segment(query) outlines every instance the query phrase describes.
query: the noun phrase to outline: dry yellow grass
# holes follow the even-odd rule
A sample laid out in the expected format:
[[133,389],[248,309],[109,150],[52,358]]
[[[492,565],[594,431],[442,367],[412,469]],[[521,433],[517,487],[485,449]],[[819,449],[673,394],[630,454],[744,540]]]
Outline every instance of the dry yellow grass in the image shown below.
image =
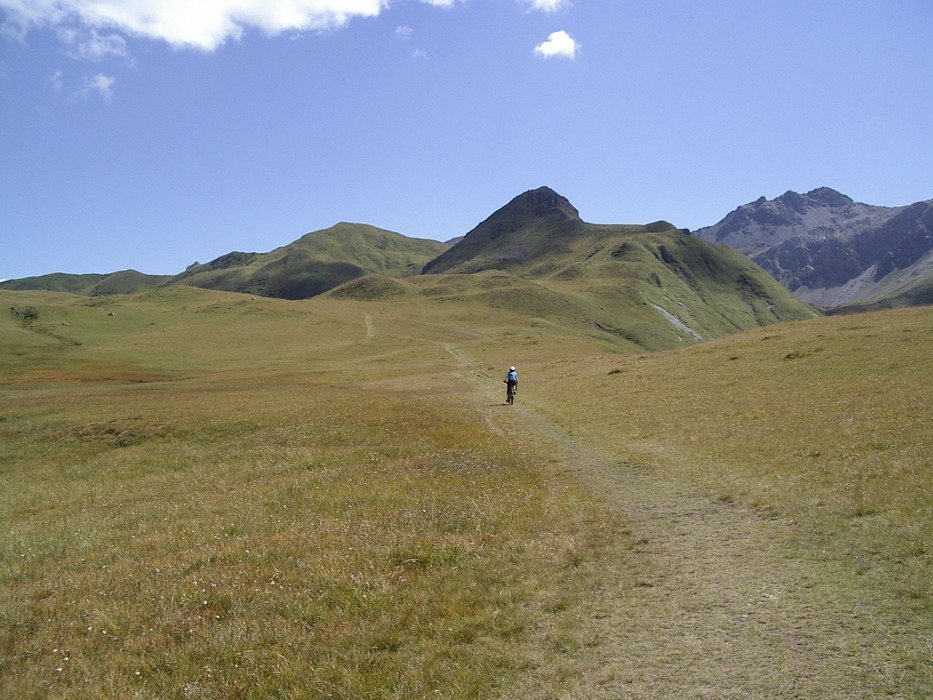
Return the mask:
[[928,567],[933,550],[933,352],[933,324],[930,309],[914,309],[775,326],[676,353],[554,365],[555,375],[544,390],[555,402],[547,408],[569,426],[578,424],[597,444],[632,462],[648,466],[665,477],[696,485],[713,495],[796,520],[812,529],[810,536],[827,540],[826,546],[848,548],[868,576],[880,563],[879,575],[903,583],[905,594],[926,606],[933,593]]
[[[778,326],[678,352],[638,356],[602,352],[603,341],[501,310],[333,301],[287,302],[175,288],[127,299],[89,300],[53,295],[0,295],[38,310],[31,329],[4,320],[0,373],[0,689],[5,698],[119,697],[568,698],[928,697],[931,692],[930,364],[931,311],[923,309]],[[523,380],[516,407],[502,407],[502,369],[518,363]]]
[[[933,310],[925,308],[775,326],[679,352],[627,358],[575,358],[548,363],[539,370],[546,378],[533,405],[539,421],[551,421],[602,464],[600,483],[620,513],[636,518],[655,562],[664,572],[628,603],[621,594],[607,603],[621,625],[634,618],[643,625],[615,643],[616,654],[639,653],[667,674],[667,682],[655,688],[687,697],[929,697],[933,692],[933,437]],[[642,685],[637,697],[651,697]]]
[[[574,644],[573,618],[594,578],[583,562],[596,560],[611,530],[596,506],[569,480],[540,467],[520,440],[504,441],[494,432],[484,406],[464,394],[463,373],[449,343],[413,338],[418,328],[398,319],[388,334],[377,314],[334,314],[282,304],[278,323],[249,324],[247,313],[264,302],[195,293],[184,310],[164,314],[165,334],[133,318],[144,301],[128,301],[94,322],[117,321],[131,326],[109,336],[77,319],[87,308],[64,307],[83,344],[29,359],[3,386],[0,566],[0,689],[5,697],[310,697],[385,698],[485,696],[530,676],[539,687],[558,687],[575,673],[560,662],[562,647]],[[195,312],[221,316],[214,330],[186,321]],[[447,339],[479,334],[450,332]]]

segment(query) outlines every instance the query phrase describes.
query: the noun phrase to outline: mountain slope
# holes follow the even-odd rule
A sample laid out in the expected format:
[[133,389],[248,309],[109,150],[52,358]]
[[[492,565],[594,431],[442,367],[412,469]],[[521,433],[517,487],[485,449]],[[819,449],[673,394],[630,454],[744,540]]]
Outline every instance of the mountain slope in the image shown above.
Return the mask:
[[585,225],[570,202],[547,187],[541,187],[518,196],[473,229],[457,243],[425,266],[424,273],[437,273],[448,272],[467,273],[490,269],[507,269],[533,261],[543,255],[550,256],[564,252],[568,243]]
[[880,207],[859,203],[829,188],[820,188],[802,195],[790,191],[774,200],[761,199],[739,207],[718,223],[694,232],[701,238],[735,247],[751,257],[785,286],[804,300],[830,307],[854,301],[865,301],[881,296],[897,296],[899,286],[933,276],[933,199],[901,207]]
[[347,281],[370,274],[398,277],[416,274],[427,261],[447,249],[444,244],[436,241],[409,238],[397,233],[362,224],[340,223],[330,228],[310,233],[292,243],[265,254],[247,253],[230,253],[206,264],[193,267],[172,279],[170,283],[289,299],[300,299],[318,295]]
[[149,275],[132,270],[127,270],[109,274],[78,274],[56,273],[40,276],[9,280],[0,283],[0,289],[17,290],[35,290],[58,291],[88,296],[96,296],[116,294],[132,294],[150,290],[168,281],[172,277]]
[[468,273],[491,269],[509,270],[526,277],[546,276],[554,272],[555,267],[565,266],[576,257],[582,261],[591,251],[591,242],[612,239],[636,233],[674,229],[668,222],[659,222],[645,226],[631,225],[602,225],[586,223],[568,200],[546,186],[519,195],[472,230],[458,243],[426,265],[423,271],[428,274],[447,273]]
[[110,274],[71,274],[59,273],[1,282],[0,289],[59,291],[88,296],[139,293],[161,286],[178,284],[289,299],[303,299],[322,293],[347,281],[370,274],[398,277],[417,274],[426,262],[448,249],[447,245],[433,240],[415,239],[364,224],[340,223],[330,228],[310,233],[291,243],[267,253],[230,252],[206,264],[195,264],[180,274],[172,276],[145,275],[132,270]]
[[[664,221],[646,225],[598,225],[584,222],[569,201],[546,187],[521,194],[468,233],[462,241],[424,267],[426,276],[472,276],[482,271],[471,294],[495,303],[521,308],[524,313],[587,326],[591,333],[628,341],[642,349],[659,350],[722,336],[774,322],[812,317],[815,313],[739,252],[692,236]],[[465,283],[438,283],[458,289],[456,299],[463,299]],[[499,279],[498,289],[490,289],[491,279]]]

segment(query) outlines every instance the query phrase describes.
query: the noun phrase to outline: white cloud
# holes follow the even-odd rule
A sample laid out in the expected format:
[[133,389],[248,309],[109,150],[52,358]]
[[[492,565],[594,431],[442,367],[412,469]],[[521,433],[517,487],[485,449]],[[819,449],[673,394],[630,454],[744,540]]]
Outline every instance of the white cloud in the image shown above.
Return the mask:
[[115,77],[98,74],[95,77],[85,79],[85,86],[74,95],[79,98],[87,98],[96,93],[106,102],[111,102],[113,95],[113,87],[116,81]]
[[410,39],[413,35],[414,31],[412,27],[405,25],[401,25],[395,28],[395,36],[400,39]]
[[569,8],[571,4],[570,0],[523,0],[529,7],[529,9],[551,13],[559,11],[566,8]]
[[89,31],[82,28],[61,27],[58,31],[58,35],[61,41],[69,47],[67,52],[70,57],[80,60],[87,60],[99,62],[110,56],[123,58],[132,63],[131,57],[125,39],[118,34],[101,35],[94,28]]
[[[391,0],[0,0],[0,13],[3,17],[0,33],[23,39],[33,29],[51,29],[56,32],[73,58],[96,61],[119,56],[132,64],[125,37],[134,36],[165,42],[174,47],[214,51],[230,39],[239,39],[248,29],[258,29],[272,36],[286,32],[321,31],[341,28],[355,18],[376,17],[389,7]],[[557,32],[534,50],[537,55],[575,57],[577,44],[564,32]],[[570,7],[571,0],[517,0],[530,10],[551,13]],[[453,8],[470,0],[420,0],[425,4],[440,8]],[[411,30],[403,26],[396,33],[401,37]]]
[[51,84],[52,88],[55,92],[61,92],[63,88],[64,81],[63,80],[64,76],[62,70],[57,70],[53,75],[48,78],[48,82]]
[[[80,26],[86,30],[111,30],[162,41],[177,47],[197,48],[207,51],[215,50],[230,38],[239,38],[247,28],[257,28],[271,35],[287,31],[317,31],[341,27],[354,18],[377,16],[388,4],[388,0],[190,0],[184,3],[177,0],[0,0],[0,8],[7,13],[6,32],[23,34],[32,28]],[[112,53],[115,44],[111,39],[107,50]]]
[[546,40],[534,48],[534,54],[543,58],[560,57],[574,59],[579,50],[579,44],[573,37],[563,30],[552,32]]

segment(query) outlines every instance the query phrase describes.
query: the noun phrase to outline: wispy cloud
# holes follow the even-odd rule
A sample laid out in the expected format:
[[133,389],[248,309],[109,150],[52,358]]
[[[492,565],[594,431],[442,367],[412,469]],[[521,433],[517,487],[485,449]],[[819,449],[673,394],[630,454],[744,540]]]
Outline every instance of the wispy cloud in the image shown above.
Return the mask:
[[579,49],[579,44],[570,34],[563,30],[559,30],[551,33],[546,40],[534,48],[534,54],[543,58],[559,57],[564,58],[575,59]]
[[108,103],[112,100],[116,78],[102,74],[98,74],[93,77],[85,79],[85,86],[74,94],[76,98],[88,98],[96,94]]
[[63,88],[64,82],[64,78],[62,70],[58,70],[47,79],[52,88],[56,92],[61,92]]
[[[396,38],[405,41],[411,40],[414,36],[414,29],[407,25],[401,25],[396,27],[395,34]],[[427,51],[421,48],[415,48],[412,54],[413,58],[423,60],[428,58]]]
[[529,7],[529,9],[551,13],[568,8],[571,6],[570,0],[523,0]]
[[74,59],[98,62],[110,57],[117,57],[125,59],[129,63],[133,62],[124,37],[114,33],[102,35],[95,29],[90,29],[70,27],[59,27],[57,31],[58,37],[67,47],[67,54]]

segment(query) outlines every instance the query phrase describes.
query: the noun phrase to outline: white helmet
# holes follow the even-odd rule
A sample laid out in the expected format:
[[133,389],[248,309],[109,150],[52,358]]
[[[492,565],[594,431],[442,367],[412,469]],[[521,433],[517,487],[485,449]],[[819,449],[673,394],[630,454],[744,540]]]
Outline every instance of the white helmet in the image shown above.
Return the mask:
[[510,369],[510,371],[515,371],[515,367],[513,366],[511,366]]

